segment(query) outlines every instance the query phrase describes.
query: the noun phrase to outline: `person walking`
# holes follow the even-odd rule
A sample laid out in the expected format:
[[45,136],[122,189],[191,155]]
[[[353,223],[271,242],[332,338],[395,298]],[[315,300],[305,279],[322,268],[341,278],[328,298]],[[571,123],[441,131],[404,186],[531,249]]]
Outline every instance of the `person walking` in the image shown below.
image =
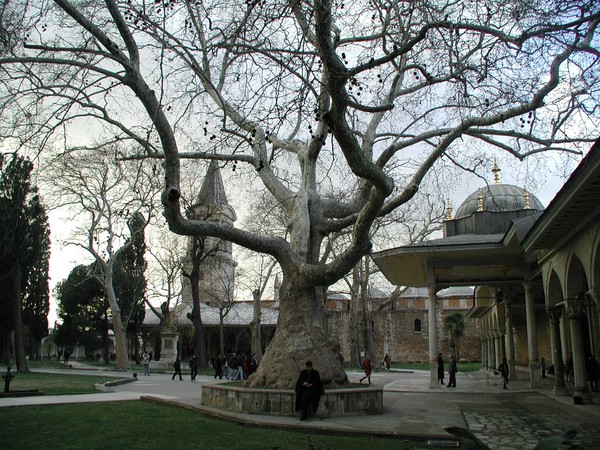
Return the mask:
[[566,381],[572,382],[574,379],[574,372],[573,357],[572,352],[570,352],[567,358],[565,365],[565,373]]
[[363,367],[365,374],[365,376],[361,378],[359,382],[362,383],[363,380],[366,379],[368,380],[368,383],[370,386],[371,382],[370,378],[372,370],[372,366],[369,358],[367,357],[366,356],[363,362]]
[[449,367],[449,381],[447,385],[448,388],[452,387],[456,388],[456,381],[457,365],[456,360],[454,354],[452,354],[451,357]]
[[441,351],[438,355],[438,361],[437,359],[438,365],[438,381],[442,384],[440,385],[444,385],[444,373],[445,373],[443,357]]
[[508,389],[507,385],[509,382],[510,368],[507,361],[506,357],[504,357],[498,369],[500,373],[503,383],[503,389]]
[[588,381],[590,386],[590,389],[594,392],[598,392],[599,388],[600,370],[600,365],[593,355],[594,354],[590,354],[586,362],[586,369],[588,377]]
[[547,372],[546,366],[545,359],[543,356],[540,361],[541,376],[542,378],[546,378],[546,370]]
[[190,368],[190,371],[191,381],[195,381],[197,375],[198,367],[198,359],[196,355],[195,354],[191,356],[189,364]]
[[146,351],[145,351],[142,356],[142,363],[144,367],[144,375],[146,376],[150,376],[149,371],[150,357],[148,352]]
[[173,364],[174,369],[174,373],[172,377],[172,380],[174,380],[176,375],[179,375],[179,380],[183,380],[182,376],[181,367],[181,361],[179,357],[178,356]]
[[215,380],[217,377],[222,380],[223,376],[223,364],[224,360],[223,356],[220,354],[214,359],[213,364],[213,366],[215,370],[215,374],[214,376]]
[[387,352],[384,358],[384,363],[387,370],[390,370],[391,366],[391,358]]

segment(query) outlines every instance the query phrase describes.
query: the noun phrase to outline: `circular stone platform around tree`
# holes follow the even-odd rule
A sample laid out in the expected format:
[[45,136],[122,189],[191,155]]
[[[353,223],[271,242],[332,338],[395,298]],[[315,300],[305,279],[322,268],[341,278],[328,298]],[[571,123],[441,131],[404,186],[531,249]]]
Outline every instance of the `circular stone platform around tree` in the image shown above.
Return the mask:
[[[297,415],[295,408],[295,394],[294,390],[256,388],[252,388],[236,385],[223,384],[219,385],[203,385],[202,390],[202,398],[201,402],[203,405],[236,412],[271,415],[292,416]],[[346,388],[325,389],[325,394],[321,399],[316,415],[323,417],[333,417],[345,415],[381,414],[383,410],[383,387],[351,385],[353,386]]]

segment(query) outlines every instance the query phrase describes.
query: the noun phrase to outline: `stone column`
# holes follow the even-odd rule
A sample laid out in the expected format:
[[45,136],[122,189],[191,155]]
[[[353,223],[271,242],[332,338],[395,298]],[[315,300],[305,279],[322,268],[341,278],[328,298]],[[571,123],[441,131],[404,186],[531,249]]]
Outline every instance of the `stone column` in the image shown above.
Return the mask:
[[505,298],[505,343],[506,355],[510,370],[510,374],[509,379],[513,380],[517,378],[515,359],[515,351],[513,331],[513,327],[511,305],[511,301]]
[[537,338],[537,331],[535,317],[535,310],[532,285],[528,282],[524,282],[526,310],[527,333],[528,341],[529,366],[530,378],[530,387],[538,387],[540,383],[540,369],[538,353]]
[[499,330],[495,330],[494,333],[495,360],[495,363],[492,369],[495,370],[497,369],[501,361],[504,354],[503,351],[503,335]]
[[598,342],[599,330],[600,325],[598,316],[600,300],[600,291],[592,289],[586,292],[587,307],[590,330],[589,336],[590,335],[592,352],[597,360],[600,353],[600,342]]
[[487,358],[486,345],[486,341],[484,337],[482,336],[480,341],[481,347],[481,366],[484,370],[487,366]]
[[429,361],[431,377],[430,378],[430,389],[439,389],[441,385],[438,383],[437,374],[438,362],[437,364],[438,352],[438,343],[437,320],[437,312],[436,297],[437,287],[431,284],[428,288],[428,311],[429,333]]
[[496,358],[493,333],[494,332],[490,331],[488,337],[487,341],[488,351],[488,364],[487,366],[488,370],[494,370],[495,362],[496,362]]
[[573,398],[576,403],[591,404],[592,399],[588,389],[588,381],[585,360],[583,337],[581,320],[583,304],[580,298],[565,300],[568,316],[570,323],[574,373],[574,389]]
[[550,331],[552,350],[552,363],[554,366],[554,381],[553,392],[555,396],[565,396],[569,395],[568,391],[566,388],[564,378],[564,364],[562,356],[562,349],[560,335],[560,320],[562,313],[562,308],[552,306],[547,308],[547,312],[550,320]]

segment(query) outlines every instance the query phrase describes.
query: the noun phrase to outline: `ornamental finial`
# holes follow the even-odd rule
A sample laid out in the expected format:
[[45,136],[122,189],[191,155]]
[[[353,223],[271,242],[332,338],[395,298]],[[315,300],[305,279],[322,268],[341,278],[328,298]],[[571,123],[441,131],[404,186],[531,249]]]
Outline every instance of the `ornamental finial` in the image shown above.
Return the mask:
[[501,184],[500,179],[500,174],[501,170],[498,166],[496,160],[494,160],[494,165],[492,169],[492,172],[494,176],[494,183],[497,184]]

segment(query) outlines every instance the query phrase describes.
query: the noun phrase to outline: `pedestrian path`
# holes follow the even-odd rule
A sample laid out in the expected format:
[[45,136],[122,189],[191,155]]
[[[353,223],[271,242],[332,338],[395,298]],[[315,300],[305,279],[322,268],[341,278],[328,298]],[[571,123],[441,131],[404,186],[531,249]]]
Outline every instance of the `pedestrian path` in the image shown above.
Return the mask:
[[[288,429],[308,429],[338,432],[380,434],[411,437],[428,437],[432,439],[447,439],[451,437],[444,429],[448,427],[467,428],[492,449],[533,449],[539,440],[572,429],[578,433],[570,444],[579,444],[588,449],[600,449],[600,396],[594,392],[594,405],[574,405],[571,397],[553,397],[552,392],[552,378],[543,379],[539,389],[531,389],[525,373],[518,373],[519,379],[510,381],[509,390],[502,390],[498,377],[491,376],[485,371],[457,374],[457,388],[440,387],[434,390],[429,387],[430,375],[428,371],[391,371],[374,372],[371,377],[372,384],[382,386],[384,390],[384,414],[311,419],[303,422],[293,417],[288,417],[235,413],[207,407],[201,404],[202,385],[224,382],[209,376],[198,376],[194,382],[186,376],[183,381],[171,380],[171,374],[138,375],[137,381],[118,385],[106,392],[94,394],[67,396],[46,396],[11,398],[0,398],[0,407],[25,405],[76,402],[90,402],[144,399],[184,406],[202,413],[250,424]],[[94,372],[75,367],[68,373],[100,374],[134,379],[132,372]],[[347,372],[351,382],[358,382],[363,372]]]

